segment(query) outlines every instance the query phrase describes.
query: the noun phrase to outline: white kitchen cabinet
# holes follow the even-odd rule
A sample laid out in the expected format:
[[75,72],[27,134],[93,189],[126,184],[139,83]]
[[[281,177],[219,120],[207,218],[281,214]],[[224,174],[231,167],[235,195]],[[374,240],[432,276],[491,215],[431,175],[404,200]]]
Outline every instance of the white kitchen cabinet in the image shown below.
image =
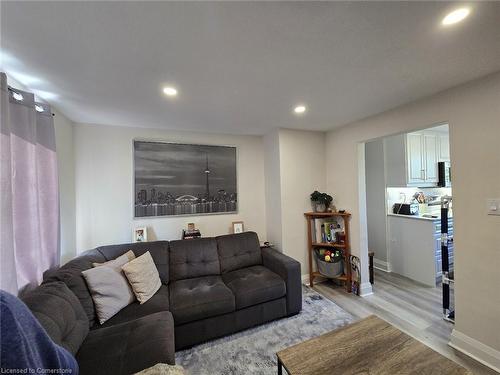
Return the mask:
[[[442,263],[441,248],[441,238],[440,219],[436,220],[412,216],[388,214],[388,259],[391,271],[431,287],[435,287],[441,276],[441,267]],[[453,236],[453,219],[449,217],[449,235]],[[450,255],[449,260],[453,265],[453,247],[450,243],[449,248]]]
[[[428,131],[420,131],[397,136],[387,137],[384,141],[384,147],[386,174],[386,182],[388,187],[402,187],[406,186],[427,187],[436,186],[438,181],[438,168],[437,164],[441,155],[439,133]],[[446,152],[445,148],[442,152]]]
[[389,252],[388,250],[391,271],[428,286],[432,287],[436,287],[436,262],[435,251],[436,247],[434,239],[434,225],[432,220],[421,220],[408,216],[399,215],[398,216],[388,215]]
[[425,167],[424,160],[425,162],[424,153],[425,148],[424,145],[424,139],[423,134],[419,133],[409,133],[406,137],[406,148],[407,170],[407,184],[410,185],[421,184],[425,182]]
[[423,147],[424,169],[424,182],[426,183],[437,184],[438,180],[438,154],[439,150],[438,135],[434,133],[423,132]]
[[439,148],[439,161],[450,161],[450,152],[449,139],[449,135],[447,134],[439,134],[438,136]]

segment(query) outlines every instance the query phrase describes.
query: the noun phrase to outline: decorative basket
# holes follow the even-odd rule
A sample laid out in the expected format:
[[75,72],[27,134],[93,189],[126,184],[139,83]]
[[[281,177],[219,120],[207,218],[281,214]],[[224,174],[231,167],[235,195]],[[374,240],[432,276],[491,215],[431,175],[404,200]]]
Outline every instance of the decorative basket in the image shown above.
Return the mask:
[[318,272],[322,275],[326,277],[330,277],[331,278],[341,276],[344,272],[344,262],[342,256],[333,258],[333,262],[327,262],[322,260],[318,250],[316,248],[315,253],[315,258]]

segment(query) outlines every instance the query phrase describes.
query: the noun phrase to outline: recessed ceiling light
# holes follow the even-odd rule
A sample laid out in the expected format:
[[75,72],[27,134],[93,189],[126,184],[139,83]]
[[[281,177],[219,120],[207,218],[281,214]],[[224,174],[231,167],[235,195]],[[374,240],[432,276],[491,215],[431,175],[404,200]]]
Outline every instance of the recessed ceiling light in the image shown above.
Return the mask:
[[297,114],[302,114],[306,112],[306,107],[303,105],[299,105],[294,108],[294,112]]
[[170,97],[174,97],[177,96],[178,92],[176,88],[169,86],[163,88],[163,93],[168,96]]
[[460,8],[453,11],[448,14],[444,17],[442,21],[442,25],[447,26],[455,24],[465,19],[470,13],[470,9],[465,7],[464,8]]
[[44,108],[43,107],[39,105],[35,105],[35,108],[37,112],[44,112]]

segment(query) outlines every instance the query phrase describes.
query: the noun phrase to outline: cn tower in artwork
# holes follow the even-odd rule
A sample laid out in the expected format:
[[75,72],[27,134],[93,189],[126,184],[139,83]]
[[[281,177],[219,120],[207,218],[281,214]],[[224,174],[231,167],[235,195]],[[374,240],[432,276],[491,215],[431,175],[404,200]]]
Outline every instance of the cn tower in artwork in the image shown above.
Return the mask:
[[210,170],[209,169],[208,158],[208,154],[206,154],[206,167],[204,172],[206,176],[206,200],[208,201],[210,197],[209,179]]

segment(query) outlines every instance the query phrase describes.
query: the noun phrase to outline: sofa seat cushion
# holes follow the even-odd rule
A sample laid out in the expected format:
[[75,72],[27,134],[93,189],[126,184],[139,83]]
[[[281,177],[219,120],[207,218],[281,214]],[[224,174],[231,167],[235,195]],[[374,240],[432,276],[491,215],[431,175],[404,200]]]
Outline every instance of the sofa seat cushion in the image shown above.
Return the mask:
[[103,328],[127,322],[155,313],[169,310],[169,291],[168,286],[162,285],[156,294],[143,304],[140,304],[139,301],[135,301],[121,310],[114,316],[101,325],[95,325],[93,329]]
[[235,301],[234,296],[230,289],[225,285],[220,276],[205,276],[203,277],[174,281],[169,284],[170,298],[170,308],[173,315],[176,326],[181,324],[235,311]]
[[263,266],[252,266],[227,273],[222,276],[223,280],[235,295],[236,309],[240,309],[254,305],[270,301],[285,296],[286,292],[285,282],[281,277]]
[[76,356],[79,366],[81,375],[119,374],[132,374],[160,363],[175,364],[175,351],[173,319],[170,312],[160,312],[128,322],[105,328],[93,330],[87,336]]

